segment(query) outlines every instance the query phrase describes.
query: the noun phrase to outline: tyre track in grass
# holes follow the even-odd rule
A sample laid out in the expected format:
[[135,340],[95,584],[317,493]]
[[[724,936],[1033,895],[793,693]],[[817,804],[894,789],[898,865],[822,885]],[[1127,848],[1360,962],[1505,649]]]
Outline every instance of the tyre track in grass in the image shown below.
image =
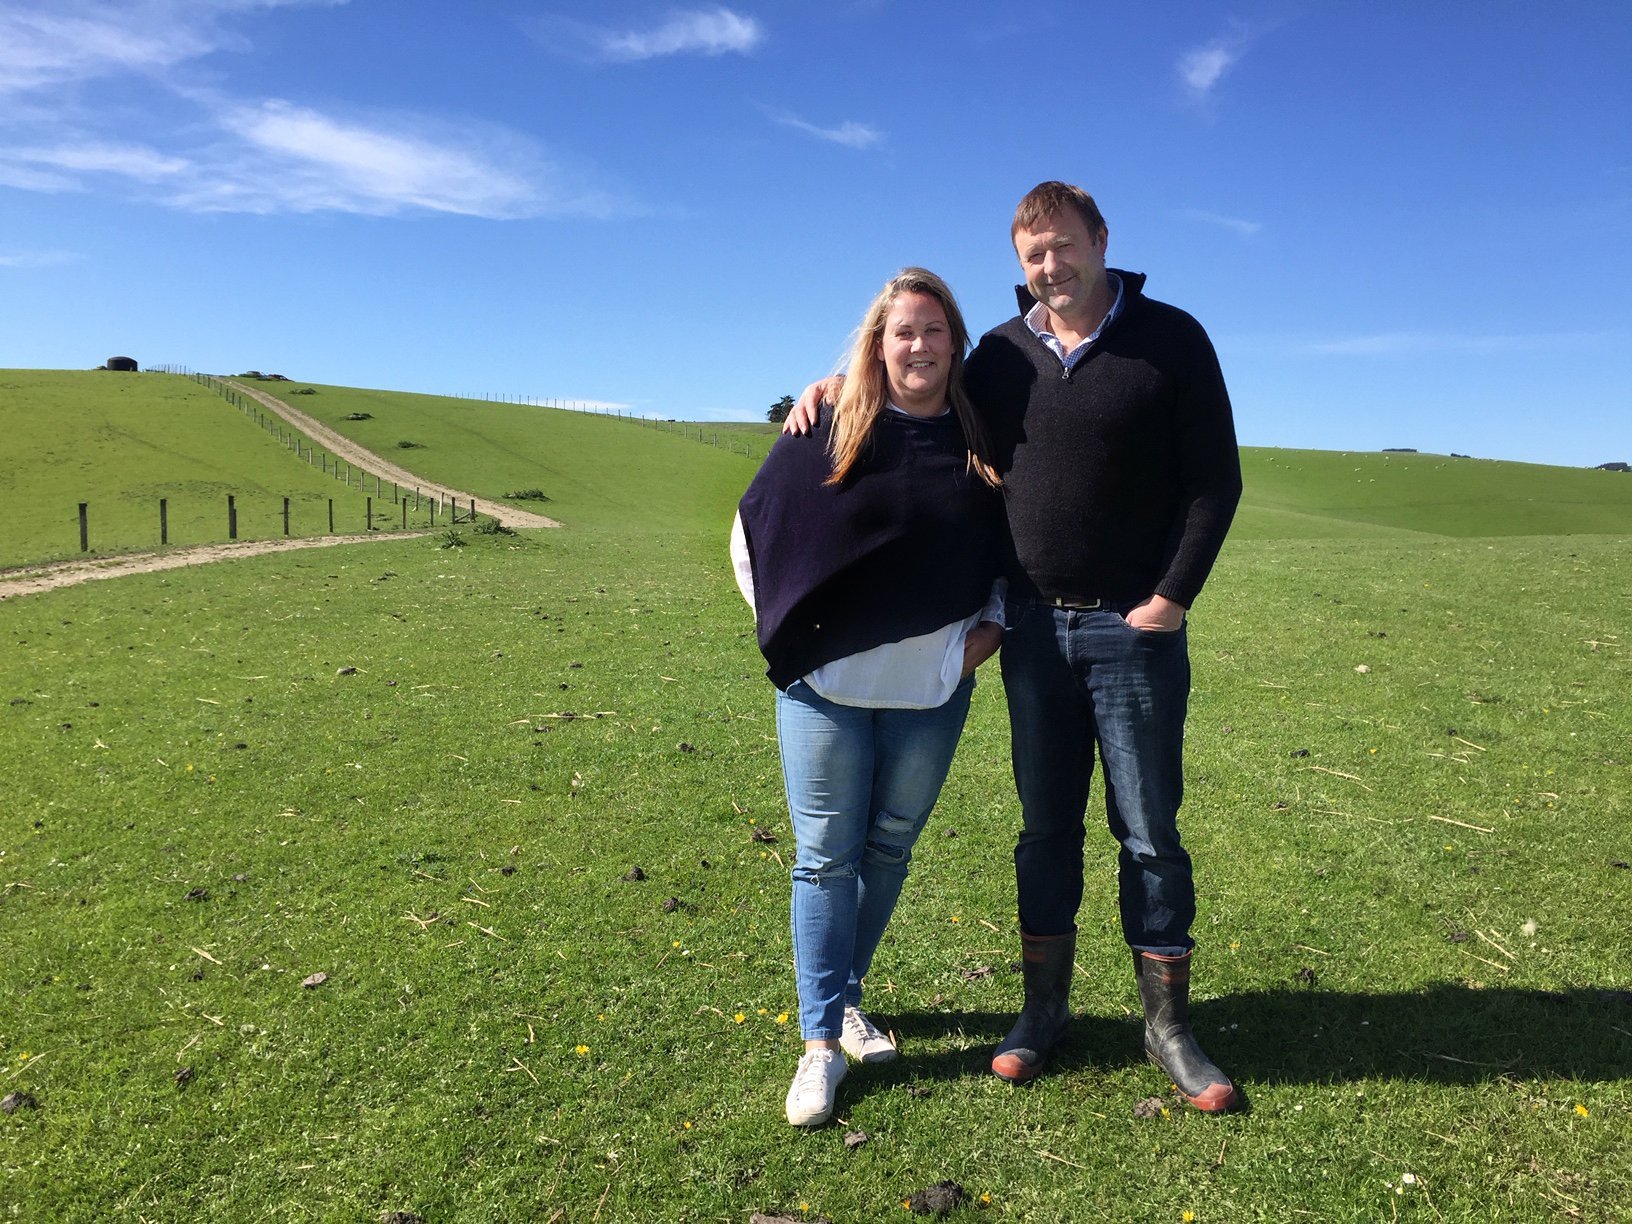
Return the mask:
[[125,554],[0,571],[0,601],[85,582],[167,570],[268,553],[342,545],[397,541],[425,537],[431,532],[401,532],[220,543],[156,552]]
[[429,483],[422,477],[387,460],[277,397],[235,379],[221,379],[222,383],[250,397],[335,455],[401,486],[416,487],[441,492],[466,510],[474,502],[476,510],[511,528],[552,528],[562,526],[557,520],[502,503],[479,498],[467,492]]

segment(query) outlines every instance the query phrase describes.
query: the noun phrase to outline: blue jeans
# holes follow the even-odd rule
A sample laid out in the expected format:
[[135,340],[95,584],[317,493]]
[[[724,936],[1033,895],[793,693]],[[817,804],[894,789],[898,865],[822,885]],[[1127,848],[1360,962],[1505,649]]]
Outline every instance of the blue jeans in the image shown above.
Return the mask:
[[975,679],[971,674],[941,707],[924,710],[858,708],[826,701],[801,679],[777,694],[777,730],[796,849],[792,870],[792,928],[802,1036],[807,1040],[840,1038],[844,1006],[860,1004],[862,983],[907,877],[912,850],[945,781],[968,710]]
[[1024,599],[1009,600],[1001,663],[1010,716],[1013,766],[1024,822],[1015,852],[1020,924],[1029,935],[1055,935],[1073,931],[1082,899],[1086,807],[1097,745],[1109,827],[1119,843],[1119,899],[1123,935],[1132,949],[1180,956],[1194,947],[1189,932],[1196,911],[1191,861],[1180,841],[1176,818],[1182,799],[1182,744],[1190,675],[1185,628],[1169,633],[1133,629],[1122,616],[1130,605],[1091,611],[1066,610]]

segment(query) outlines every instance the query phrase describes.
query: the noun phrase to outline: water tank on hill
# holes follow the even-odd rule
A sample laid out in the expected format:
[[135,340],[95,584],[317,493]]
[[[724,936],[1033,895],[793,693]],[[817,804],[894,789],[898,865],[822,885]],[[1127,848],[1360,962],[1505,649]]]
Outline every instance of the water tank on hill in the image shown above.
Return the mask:
[[105,368],[111,371],[132,372],[139,372],[139,366],[136,360],[127,356],[114,356],[107,360]]

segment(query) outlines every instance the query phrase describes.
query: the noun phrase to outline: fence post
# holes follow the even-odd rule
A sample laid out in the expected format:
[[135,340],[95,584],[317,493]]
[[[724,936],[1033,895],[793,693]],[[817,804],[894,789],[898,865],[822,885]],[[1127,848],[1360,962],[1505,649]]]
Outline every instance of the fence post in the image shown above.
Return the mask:
[[469,521],[473,523],[476,521],[476,508],[475,499],[473,496],[470,500],[470,504]]
[[366,497],[366,525],[365,530],[371,531],[374,530],[372,519],[372,508],[373,496]]
[[227,495],[228,507],[229,540],[237,540],[237,515],[234,495]]
[[80,539],[81,552],[88,551],[88,520],[87,515],[88,503],[78,503],[78,516]]
[[331,496],[328,500],[328,530],[329,534],[334,534],[334,502]]
[[283,527],[283,534],[287,537],[290,533],[290,498],[286,495],[283,499],[282,513]]
[[161,535],[161,546],[168,544],[167,499],[161,498],[159,504],[159,512]]
[[407,527],[408,512],[407,503],[404,498],[401,502],[402,520],[402,527],[405,531]]
[[436,512],[437,504],[434,499],[428,502],[429,508],[429,520],[430,526],[433,530],[436,525]]

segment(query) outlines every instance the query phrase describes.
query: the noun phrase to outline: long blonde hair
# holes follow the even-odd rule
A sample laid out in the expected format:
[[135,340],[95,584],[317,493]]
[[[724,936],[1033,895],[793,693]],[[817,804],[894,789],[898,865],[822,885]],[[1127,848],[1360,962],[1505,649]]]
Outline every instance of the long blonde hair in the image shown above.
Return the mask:
[[968,450],[967,467],[993,488],[1003,484],[991,462],[992,451],[984,427],[963,386],[964,359],[971,338],[951,290],[940,277],[921,267],[906,267],[888,280],[869,306],[855,334],[842,391],[835,412],[828,444],[833,470],[825,484],[840,485],[866,454],[875,428],[888,403],[888,384],[884,364],[878,354],[891,305],[905,293],[921,293],[935,298],[943,308],[951,331],[952,354],[947,397],[962,427]]

